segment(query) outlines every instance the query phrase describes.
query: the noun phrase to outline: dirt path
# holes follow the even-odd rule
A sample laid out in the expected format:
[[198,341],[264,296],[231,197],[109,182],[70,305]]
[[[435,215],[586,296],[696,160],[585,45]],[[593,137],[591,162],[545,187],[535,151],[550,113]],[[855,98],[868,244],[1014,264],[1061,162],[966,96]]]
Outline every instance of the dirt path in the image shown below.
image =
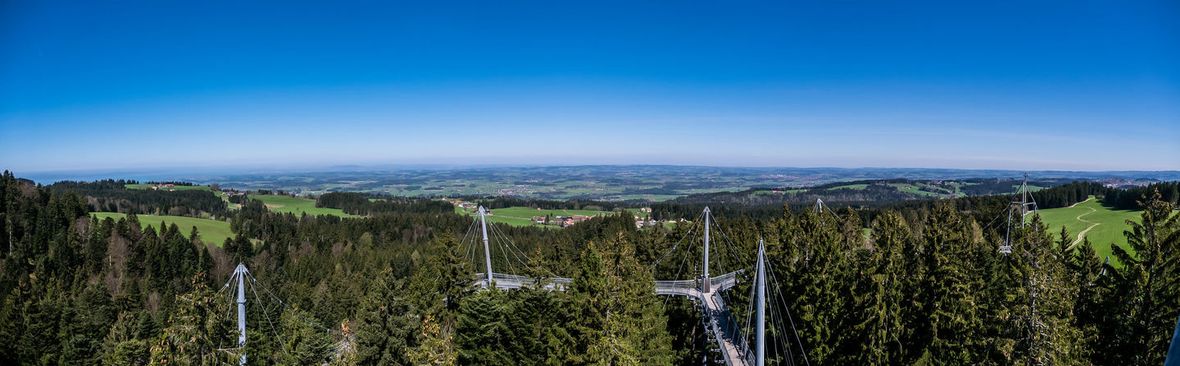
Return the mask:
[[1076,202],[1070,206],[1068,206],[1068,208],[1072,208],[1078,205],[1079,204],[1084,203],[1088,201],[1093,198],[1086,198],[1088,199],[1078,202]]
[[1078,244],[1082,242],[1087,232],[1102,223],[1096,223],[1085,219],[1082,217],[1098,211],[1091,207],[1087,208],[1091,211],[1078,215],[1075,219],[1082,222],[1090,224],[1087,228],[1077,234],[1076,239],[1071,243],[1067,249],[1070,250],[1074,249]]

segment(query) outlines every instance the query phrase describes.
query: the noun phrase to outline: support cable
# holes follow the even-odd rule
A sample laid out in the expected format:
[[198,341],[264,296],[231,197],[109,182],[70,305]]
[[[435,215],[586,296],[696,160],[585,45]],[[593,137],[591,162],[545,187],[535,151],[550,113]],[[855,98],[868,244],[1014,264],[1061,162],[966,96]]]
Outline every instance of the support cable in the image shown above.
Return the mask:
[[[284,353],[289,355],[289,353],[286,349],[285,344],[282,340],[273,324],[273,322],[270,317],[264,306],[262,306],[264,316],[268,323],[277,342],[279,342],[279,347]],[[251,291],[254,295],[260,307],[263,303],[261,301],[256,289],[257,285],[256,280],[253,280],[253,276],[251,274],[250,277],[254,286],[250,286]]]
[[806,365],[810,366],[806,351],[803,346],[801,338],[798,334],[798,330],[792,316],[788,304],[782,296],[781,289],[782,287],[774,274],[773,266],[771,265],[771,261],[766,261],[768,277],[774,285],[774,288],[779,289],[780,291],[775,291],[777,297],[782,305],[787,317],[791,324],[791,329],[792,329],[799,346],[801,354]]
[[675,252],[679,245],[684,242],[684,240],[692,235],[696,228],[698,223],[694,221],[687,232],[674,244],[673,248],[666,252],[652,264],[653,268],[657,267],[661,262],[665,258],[672,253]]
[[528,257],[511,239],[508,235],[493,225],[493,229],[492,230],[495,236],[503,242],[506,242],[516,260],[525,268],[537,272],[544,270],[549,273],[549,275],[556,277],[553,273],[543,268],[534,268],[529,265],[528,261]]
[[[684,251],[681,260],[674,277],[675,279],[679,279],[687,261],[688,257],[690,257],[688,251]],[[672,296],[665,296],[664,301],[665,308],[668,302]]]

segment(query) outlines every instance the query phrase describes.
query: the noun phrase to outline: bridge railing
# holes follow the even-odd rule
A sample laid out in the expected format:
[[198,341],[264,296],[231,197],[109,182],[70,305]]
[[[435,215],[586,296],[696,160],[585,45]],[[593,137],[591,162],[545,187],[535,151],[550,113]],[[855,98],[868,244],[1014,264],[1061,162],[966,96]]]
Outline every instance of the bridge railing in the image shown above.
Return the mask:
[[720,336],[724,337],[730,341],[741,353],[740,355],[734,355],[738,358],[746,359],[749,364],[753,364],[753,359],[754,355],[744,334],[740,324],[734,316],[731,310],[732,308],[728,306],[719,292],[713,294],[713,301],[717,304],[719,309],[724,309],[714,313],[713,316],[717,322],[722,333]]
[[[550,290],[563,290],[572,283],[572,278],[556,277],[549,277],[538,279],[526,276],[509,274],[493,273],[492,280],[495,284],[496,288],[505,289],[517,289],[525,287],[535,286],[539,284],[543,284],[543,288]],[[486,286],[487,279],[484,273],[476,273],[476,279],[473,285]]]

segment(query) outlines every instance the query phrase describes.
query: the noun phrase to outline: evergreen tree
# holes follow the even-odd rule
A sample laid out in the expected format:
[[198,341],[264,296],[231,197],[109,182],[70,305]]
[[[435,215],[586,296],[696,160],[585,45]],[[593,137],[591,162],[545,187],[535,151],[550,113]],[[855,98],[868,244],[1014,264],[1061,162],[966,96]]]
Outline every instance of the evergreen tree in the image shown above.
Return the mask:
[[134,313],[124,312],[119,315],[105,337],[103,347],[102,364],[114,366],[139,366],[148,364],[150,357],[150,344],[145,340],[145,336],[138,331],[138,318]]
[[386,269],[378,279],[372,283],[360,310],[356,333],[357,364],[378,366],[409,365],[409,361],[406,357],[408,349],[416,346],[416,338],[419,322],[408,303],[400,297],[405,289],[398,281],[393,279],[392,270]]
[[860,276],[864,279],[862,289],[856,293],[859,314],[851,314],[860,321],[853,328],[852,334],[860,348],[847,355],[856,357],[849,363],[868,365],[887,365],[900,358],[902,353],[901,332],[904,326],[901,314],[902,289],[902,249],[910,238],[909,230],[901,216],[894,212],[886,212],[875,220],[873,230],[873,251],[862,268]]
[[1137,365],[1156,365],[1161,363],[1168,348],[1172,329],[1180,312],[1180,215],[1175,214],[1174,205],[1164,200],[1158,192],[1154,192],[1150,198],[1142,204],[1144,210],[1141,216],[1141,222],[1127,221],[1131,229],[1125,232],[1133,255],[1119,247],[1114,247],[1114,254],[1124,265],[1118,274],[1121,279],[1120,286],[1124,292],[1124,305],[1120,308],[1122,329],[1117,336],[1117,351],[1127,363]]
[[458,363],[462,365],[513,365],[522,360],[512,358],[510,352],[512,343],[517,341],[506,321],[510,308],[505,307],[506,297],[500,290],[488,289],[477,293],[465,299],[462,304],[456,327],[455,340],[458,351]]
[[275,353],[275,363],[282,365],[320,365],[328,362],[334,349],[332,340],[327,330],[312,314],[297,307],[293,307],[284,311],[280,319],[281,345],[282,352]]
[[598,249],[595,243],[588,243],[583,250],[579,269],[574,278],[571,307],[574,315],[573,335],[576,345],[569,360],[571,364],[666,364],[672,361],[671,338],[666,331],[667,320],[663,312],[662,302],[655,297],[652,277],[649,270],[635,261],[634,248],[620,232],[613,240],[607,241],[603,250]]
[[212,293],[206,285],[203,275],[198,275],[191,280],[193,290],[180,296],[176,308],[172,309],[164,328],[150,350],[150,365],[218,365],[234,361],[234,355],[217,351],[217,344],[225,344],[225,340],[233,336],[224,320],[217,315],[224,311],[219,311]]
[[1083,350],[1089,350],[1090,361],[1095,364],[1108,364],[1106,357],[1110,354],[1105,341],[1109,334],[1103,334],[1102,330],[1110,328],[1112,318],[1110,308],[1104,302],[1111,292],[1109,286],[1111,277],[1104,274],[1105,270],[1103,262],[1098,256],[1091,242],[1086,238],[1078,246],[1076,257],[1072,266],[1074,286],[1079,290],[1075,299],[1073,317],[1074,327],[1081,332],[1083,339]]
[[102,285],[91,285],[80,291],[80,295],[71,302],[64,310],[62,315],[63,319],[57,337],[62,340],[61,348],[62,353],[58,363],[63,364],[97,364],[101,358],[102,352],[102,340],[114,319],[113,308],[107,291]]
[[837,330],[846,326],[841,322],[849,320],[839,314],[845,306],[845,294],[850,293],[852,289],[847,281],[848,256],[844,250],[846,241],[837,228],[835,220],[826,212],[820,213],[808,211],[799,217],[799,226],[802,232],[799,256],[791,266],[776,265],[771,268],[792,268],[793,273],[786,275],[775,275],[776,278],[792,279],[794,283],[789,289],[795,296],[789,309],[797,309],[799,331],[811,362],[826,364],[841,342]]
[[422,319],[422,330],[418,337],[421,341],[419,346],[409,351],[407,355],[413,365],[429,365],[440,366],[455,365],[457,361],[456,356],[457,356],[453,341],[453,332],[445,331],[440,323],[432,315],[428,314]]
[[924,342],[910,345],[920,354],[917,364],[971,364],[977,362],[977,331],[983,326],[978,310],[980,300],[977,296],[983,287],[981,279],[974,274],[974,264],[969,261],[970,246],[966,223],[951,204],[938,204],[927,219],[922,237],[926,250],[921,254],[926,276],[922,278],[922,311],[925,316],[914,330]]

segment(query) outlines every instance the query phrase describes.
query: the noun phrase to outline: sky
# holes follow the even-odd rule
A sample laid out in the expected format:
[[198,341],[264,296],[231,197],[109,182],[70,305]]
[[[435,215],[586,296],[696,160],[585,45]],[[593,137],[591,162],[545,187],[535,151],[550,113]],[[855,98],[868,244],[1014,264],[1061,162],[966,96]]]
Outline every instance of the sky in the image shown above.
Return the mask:
[[482,165],[678,164],[683,165],[816,167],[918,167],[1051,170],[1180,170],[1180,1],[777,1],[773,2],[537,1],[458,2],[250,1],[112,1],[78,2],[0,0],[0,168],[23,172],[119,169],[445,164]]

